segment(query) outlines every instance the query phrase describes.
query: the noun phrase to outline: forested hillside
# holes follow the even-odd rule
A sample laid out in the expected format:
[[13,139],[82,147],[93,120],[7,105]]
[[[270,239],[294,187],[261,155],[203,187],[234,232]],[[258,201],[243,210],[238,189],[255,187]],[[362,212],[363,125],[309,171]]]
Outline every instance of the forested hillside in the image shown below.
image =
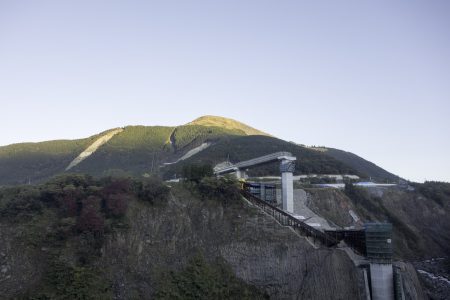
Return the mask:
[[102,135],[108,131],[85,139],[73,140],[59,140],[34,143],[21,143],[0,147],[0,185],[11,184],[22,184],[41,180],[62,172],[75,157]]
[[[175,127],[153,126],[130,126],[124,127],[79,163],[69,170],[71,172],[86,173],[97,176],[121,175],[146,176],[154,174],[169,178],[178,175],[184,164],[189,163],[215,164],[225,161],[237,162],[278,151],[288,151],[297,157],[296,174],[355,174],[366,178],[371,177],[379,181],[394,181],[396,176],[353,154],[334,149],[319,151],[281,140],[237,121],[219,117],[206,116],[195,120],[189,124]],[[85,139],[16,144],[0,147],[0,185],[31,183],[37,183],[64,172],[67,167],[73,160],[110,130]],[[278,175],[278,166],[274,165],[257,168],[250,171],[251,175]],[[203,144],[202,150],[186,160],[180,160],[186,153]]]
[[[168,178],[176,174],[180,174],[183,165],[194,163],[207,163],[213,165],[228,160],[233,163],[280,151],[287,151],[292,153],[297,158],[295,174],[308,174],[312,173],[321,174],[356,174],[362,176],[368,176],[355,170],[344,163],[332,157],[320,152],[275,138],[267,136],[244,136],[224,139],[185,161],[173,166],[166,167],[163,174]],[[279,175],[279,164],[272,165],[256,168],[249,171],[251,175]]]
[[324,153],[342,162],[351,167],[360,173],[364,173],[370,176],[374,180],[381,182],[385,181],[392,182],[396,182],[399,180],[399,176],[393,174],[381,168],[375,164],[362,158],[359,156],[350,152],[332,148],[310,148],[313,149],[319,149]]

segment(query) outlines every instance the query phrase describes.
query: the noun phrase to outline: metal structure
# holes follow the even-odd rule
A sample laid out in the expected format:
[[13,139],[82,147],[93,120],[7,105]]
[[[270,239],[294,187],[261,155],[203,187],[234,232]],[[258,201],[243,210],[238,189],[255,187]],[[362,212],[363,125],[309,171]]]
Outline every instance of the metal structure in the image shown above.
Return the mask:
[[271,184],[259,182],[246,182],[246,187],[249,192],[256,197],[272,204],[276,204],[277,201],[276,196],[276,186],[275,184]]
[[367,254],[366,253],[365,230],[360,230],[354,229],[352,230],[325,230],[325,233],[335,238],[336,240],[341,241],[343,240],[349,246],[359,254],[364,256]]
[[238,178],[246,178],[246,170],[249,168],[275,162],[280,162],[280,171],[282,174],[282,194],[283,210],[293,213],[293,173],[295,169],[295,165],[296,157],[292,156],[292,154],[288,152],[277,152],[274,153],[248,160],[233,164],[230,163],[217,165],[214,169],[214,173],[217,175],[222,175],[231,173],[235,173]]
[[371,262],[378,263],[392,263],[392,256],[393,252],[392,247],[392,224],[388,223],[364,223],[365,230],[366,250],[367,257]]
[[284,211],[255,196],[256,191],[251,192],[255,187],[254,185],[245,183],[241,192],[244,197],[252,203],[277,220],[281,225],[290,226],[295,230],[299,231],[302,235],[313,238],[314,242],[318,241],[325,246],[331,247],[336,245],[343,240],[355,250],[369,259],[370,263],[363,270],[365,286],[365,290],[367,294],[367,299],[376,300],[385,300],[404,299],[404,293],[402,285],[401,274],[397,271],[394,279],[394,270],[392,264],[392,224],[384,223],[368,223],[364,225],[364,230],[330,230],[323,232],[307,224]]
[[219,166],[214,168],[214,173],[217,175],[221,175],[230,173],[234,173],[238,171],[243,172],[248,168],[266,164],[279,161],[283,162],[284,161],[295,161],[297,157],[293,157],[290,152],[278,152],[266,155],[245,161],[233,164],[228,164],[223,166]]
[[248,200],[255,205],[259,207],[264,211],[273,217],[281,224],[285,226],[290,226],[296,230],[297,230],[303,235],[308,237],[312,237],[314,241],[318,241],[327,246],[333,246],[337,245],[338,241],[333,237],[321,231],[316,229],[297,219],[291,215],[280,209],[272,205],[267,202],[256,197],[249,192],[245,189],[240,192]]
[[370,262],[370,267],[371,289],[372,300],[394,300],[394,275],[392,263],[392,224],[388,223],[367,223],[363,226],[365,227],[366,245],[366,255]]

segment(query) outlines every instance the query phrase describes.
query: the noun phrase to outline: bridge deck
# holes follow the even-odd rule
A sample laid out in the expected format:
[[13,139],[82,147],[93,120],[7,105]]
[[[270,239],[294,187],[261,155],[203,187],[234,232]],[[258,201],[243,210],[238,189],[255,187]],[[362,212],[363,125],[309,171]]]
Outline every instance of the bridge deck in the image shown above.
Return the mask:
[[293,155],[289,152],[278,152],[266,155],[252,159],[244,161],[228,166],[222,168],[214,171],[215,174],[221,174],[230,173],[235,171],[238,169],[242,169],[250,167],[256,166],[273,162],[283,159],[294,160],[296,160],[296,158],[292,156]]

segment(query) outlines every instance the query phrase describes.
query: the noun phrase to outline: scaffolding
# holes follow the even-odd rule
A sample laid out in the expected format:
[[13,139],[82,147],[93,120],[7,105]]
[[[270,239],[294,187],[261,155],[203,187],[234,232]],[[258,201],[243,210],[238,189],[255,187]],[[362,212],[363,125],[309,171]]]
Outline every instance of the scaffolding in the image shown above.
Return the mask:
[[367,259],[374,263],[382,263],[390,264],[392,261],[392,256],[393,252],[392,245],[392,224],[388,223],[364,223],[365,230],[366,250]]
[[276,186],[275,184],[271,184],[258,182],[247,182],[245,185],[247,191],[251,193],[252,195],[256,197],[272,204],[276,204]]
[[365,256],[366,254],[366,250],[365,231],[363,230],[354,229],[350,230],[325,230],[325,233],[333,237],[339,241],[344,240],[346,244],[352,248],[357,254]]

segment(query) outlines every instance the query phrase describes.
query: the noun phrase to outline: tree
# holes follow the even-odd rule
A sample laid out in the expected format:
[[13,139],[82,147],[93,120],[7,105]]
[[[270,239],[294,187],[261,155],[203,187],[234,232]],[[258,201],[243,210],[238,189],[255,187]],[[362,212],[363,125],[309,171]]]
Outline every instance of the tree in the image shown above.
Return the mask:
[[82,208],[81,213],[77,220],[77,229],[82,232],[92,232],[98,234],[102,234],[104,229],[104,218],[100,211],[100,205],[101,199],[97,197],[93,196],[89,196],[87,199],[83,200],[83,204]]
[[213,170],[211,165],[207,164],[191,164],[183,166],[182,173],[183,178],[184,178],[188,181],[196,182],[196,183],[200,182],[201,179],[205,177],[210,177],[214,175]]

